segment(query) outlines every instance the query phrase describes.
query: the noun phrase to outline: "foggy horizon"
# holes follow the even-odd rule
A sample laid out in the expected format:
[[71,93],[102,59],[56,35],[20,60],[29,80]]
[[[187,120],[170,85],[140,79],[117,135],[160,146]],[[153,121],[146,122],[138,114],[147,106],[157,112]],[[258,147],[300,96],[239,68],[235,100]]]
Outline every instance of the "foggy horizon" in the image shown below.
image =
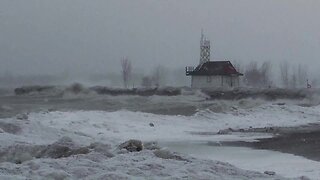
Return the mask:
[[88,1],[44,1],[38,0],[20,1],[2,0],[0,4],[0,59],[1,63],[0,75],[7,73],[15,75],[57,75],[62,73],[79,74],[96,74],[119,73],[121,69],[119,60],[124,56],[130,59],[135,70],[148,73],[152,68],[159,65],[174,69],[197,65],[199,61],[199,44],[201,28],[211,42],[211,60],[228,60],[245,65],[252,61],[262,62],[269,61],[276,67],[283,61],[295,64],[307,65],[310,72],[314,74],[319,65],[320,51],[320,23],[317,19],[320,14],[317,10],[320,6],[320,1],[309,1],[305,2],[288,0],[279,1],[273,0],[251,1],[253,0],[235,1],[210,0],[200,1],[178,1],[140,0],[132,1],[128,0]]

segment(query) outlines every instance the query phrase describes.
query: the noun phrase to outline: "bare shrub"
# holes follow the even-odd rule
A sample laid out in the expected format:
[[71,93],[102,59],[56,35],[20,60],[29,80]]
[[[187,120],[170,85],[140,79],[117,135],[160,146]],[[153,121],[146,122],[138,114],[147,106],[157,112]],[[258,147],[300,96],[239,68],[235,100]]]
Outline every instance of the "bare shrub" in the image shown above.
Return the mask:
[[298,72],[297,79],[299,88],[300,87],[305,87],[308,77],[306,76],[308,76],[307,73],[307,67],[300,64],[298,66]]
[[271,82],[270,74],[271,72],[271,67],[272,67],[270,62],[265,62],[261,65],[260,70],[260,72],[262,80],[262,83],[266,85],[269,84],[270,86]]
[[272,83],[270,76],[271,66],[270,62],[264,62],[259,68],[257,62],[251,62],[247,67],[247,68],[244,75],[245,77],[245,83],[248,85],[257,87],[270,86]]
[[292,88],[296,88],[297,86],[297,76],[295,71],[294,71],[291,76],[290,83],[290,87]]
[[155,67],[152,77],[153,84],[157,87],[161,86],[162,84],[163,86],[164,81],[163,83],[164,79],[164,67],[160,66],[159,64],[157,67]]
[[78,83],[76,83],[72,84],[70,87],[69,86],[66,90],[75,94],[79,94],[79,93],[84,91],[84,86],[82,84]]
[[128,87],[128,83],[130,79],[131,75],[132,67],[130,60],[127,59],[129,58],[124,58],[122,59],[121,60],[122,74],[124,86],[126,88]]
[[234,64],[233,65],[237,71],[242,73],[243,71],[244,73],[244,69],[243,64],[239,63],[241,62],[236,61],[232,63]]
[[289,64],[286,62],[284,62],[280,64],[280,73],[282,82],[284,87],[287,88],[289,87]]
[[284,87],[289,88],[299,88],[306,87],[307,79],[307,67],[300,64],[298,66],[292,65],[290,69],[289,65],[287,63],[283,63],[281,69],[281,74]]
[[146,88],[150,88],[152,85],[152,79],[150,77],[146,76],[142,78],[141,86]]

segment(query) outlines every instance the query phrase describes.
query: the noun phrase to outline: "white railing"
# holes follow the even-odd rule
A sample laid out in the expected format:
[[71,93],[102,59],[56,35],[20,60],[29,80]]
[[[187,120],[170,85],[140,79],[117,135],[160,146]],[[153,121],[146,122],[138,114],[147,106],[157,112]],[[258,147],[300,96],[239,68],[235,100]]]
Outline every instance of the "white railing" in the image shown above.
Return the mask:
[[188,75],[192,72],[193,72],[195,68],[192,66],[187,66],[186,69],[186,75]]

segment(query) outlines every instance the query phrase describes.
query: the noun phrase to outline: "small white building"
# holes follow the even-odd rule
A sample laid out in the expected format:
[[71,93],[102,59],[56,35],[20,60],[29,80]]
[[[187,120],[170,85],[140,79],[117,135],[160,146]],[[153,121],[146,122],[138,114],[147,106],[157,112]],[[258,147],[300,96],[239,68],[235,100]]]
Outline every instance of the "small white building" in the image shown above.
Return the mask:
[[191,87],[194,88],[231,88],[240,86],[240,76],[243,76],[243,74],[239,73],[234,67],[230,61],[210,61],[210,41],[206,39],[202,33],[201,37],[200,46],[200,63],[196,68],[192,67],[186,67],[186,75],[191,77]]
[[191,76],[191,87],[194,88],[228,88],[239,87],[240,85],[240,78],[243,74],[239,73],[233,66],[230,61],[209,61],[202,64],[201,64],[195,68],[189,67],[186,68],[186,74],[187,76]]

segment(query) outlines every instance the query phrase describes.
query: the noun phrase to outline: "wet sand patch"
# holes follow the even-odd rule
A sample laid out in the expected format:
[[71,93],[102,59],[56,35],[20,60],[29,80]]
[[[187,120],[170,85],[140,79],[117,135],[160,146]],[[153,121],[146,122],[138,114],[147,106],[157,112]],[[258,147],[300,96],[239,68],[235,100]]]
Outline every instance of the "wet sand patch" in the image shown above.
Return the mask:
[[[272,130],[275,136],[271,138],[256,139],[259,141],[249,142],[240,141],[232,142],[220,142],[220,145],[227,146],[237,146],[248,147],[256,149],[260,149],[273,150],[305,157],[306,158],[317,161],[320,161],[320,124],[310,124],[305,126],[295,127],[280,127],[268,128],[268,132],[269,134]],[[262,132],[266,130],[263,128],[256,128],[258,129],[252,128],[254,129],[242,130],[243,133],[254,132]]]

